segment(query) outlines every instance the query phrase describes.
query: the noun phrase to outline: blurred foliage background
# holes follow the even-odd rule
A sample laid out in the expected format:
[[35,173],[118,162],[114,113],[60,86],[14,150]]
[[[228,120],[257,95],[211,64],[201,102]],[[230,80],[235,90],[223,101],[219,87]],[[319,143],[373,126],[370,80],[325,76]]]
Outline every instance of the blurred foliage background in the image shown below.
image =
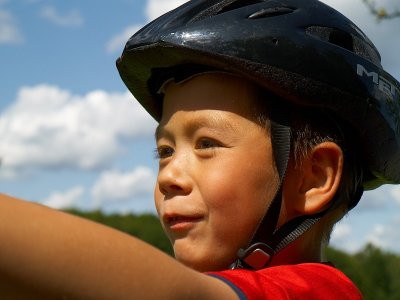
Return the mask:
[[373,0],[362,0],[364,4],[368,7],[372,15],[374,15],[378,21],[386,20],[395,18],[400,17],[400,9],[388,10],[385,6],[379,5],[379,0],[377,4],[377,2]]
[[[340,250],[332,248],[327,248],[325,254],[328,261],[333,263],[336,267],[344,272],[360,289],[366,300],[400,300],[400,255],[384,251],[368,243],[363,250],[354,254],[350,254]],[[158,219],[155,215],[149,214],[136,215],[130,214],[125,215],[113,214],[105,214],[100,211],[86,212],[75,210],[68,210],[68,212],[114,228],[120,230],[147,242],[167,253],[172,256],[173,254],[172,248],[168,240],[163,231]]]

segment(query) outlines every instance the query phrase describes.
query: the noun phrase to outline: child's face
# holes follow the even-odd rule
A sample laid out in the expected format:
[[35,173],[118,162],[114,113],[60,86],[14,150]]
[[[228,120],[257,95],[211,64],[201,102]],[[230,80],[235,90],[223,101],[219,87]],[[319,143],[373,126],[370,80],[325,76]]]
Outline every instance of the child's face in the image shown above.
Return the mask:
[[162,118],[156,134],[158,152],[160,157],[158,178],[155,190],[155,201],[157,210],[166,233],[172,242],[176,258],[188,266],[201,271],[207,271],[227,268],[235,259],[238,249],[247,245],[277,188],[278,178],[273,166],[272,153],[269,133],[253,121],[251,109],[256,97],[253,86],[248,82],[240,78],[220,73],[198,75],[189,80],[179,84],[171,83],[166,86]]

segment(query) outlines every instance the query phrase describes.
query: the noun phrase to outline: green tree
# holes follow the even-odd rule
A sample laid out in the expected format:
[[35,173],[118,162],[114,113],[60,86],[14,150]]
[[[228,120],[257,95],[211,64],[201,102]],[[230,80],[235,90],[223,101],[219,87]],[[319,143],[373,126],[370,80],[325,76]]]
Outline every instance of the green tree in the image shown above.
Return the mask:
[[387,300],[396,299],[400,299],[398,290],[400,288],[398,279],[400,274],[399,267],[399,257],[391,253],[382,250],[371,244],[368,244],[363,250],[355,255],[355,259],[359,261],[361,267],[368,275],[368,289],[366,293],[366,299]]
[[171,255],[173,254],[172,248],[168,239],[164,233],[158,218],[152,214],[143,214],[139,215],[129,214],[124,215],[114,214],[105,214],[100,211],[85,212],[73,209],[66,211],[73,214],[111,227],[129,234],[149,243],[150,244]]
[[325,255],[328,261],[332,263],[335,267],[339,269],[351,279],[362,292],[364,295],[367,291],[368,287],[368,276],[365,272],[363,268],[361,268],[360,264],[354,257],[354,256],[343,251],[331,247],[327,247]]
[[344,273],[358,286],[366,300],[396,300],[400,299],[400,257],[392,253],[386,252],[371,244],[367,244],[364,249],[353,255],[344,252],[336,249],[330,248],[326,249],[326,256],[334,265]]

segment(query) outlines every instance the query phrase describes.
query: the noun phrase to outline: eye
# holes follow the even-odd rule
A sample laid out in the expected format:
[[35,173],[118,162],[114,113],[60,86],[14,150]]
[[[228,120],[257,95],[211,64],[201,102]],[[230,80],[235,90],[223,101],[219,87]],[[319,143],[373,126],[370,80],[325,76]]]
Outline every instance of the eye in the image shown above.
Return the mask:
[[167,146],[159,146],[161,147],[157,147],[154,151],[156,160],[157,159],[162,159],[167,158],[173,155],[174,151],[175,150],[171,147]]
[[198,141],[196,149],[207,149],[219,147],[222,146],[219,143],[212,139],[207,138],[203,138]]

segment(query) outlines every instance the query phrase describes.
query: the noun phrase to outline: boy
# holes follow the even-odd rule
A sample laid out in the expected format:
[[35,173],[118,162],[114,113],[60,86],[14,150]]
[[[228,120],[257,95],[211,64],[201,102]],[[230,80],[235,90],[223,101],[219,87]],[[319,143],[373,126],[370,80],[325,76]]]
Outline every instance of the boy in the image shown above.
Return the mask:
[[[155,189],[156,206],[162,224],[173,245],[177,262],[141,241],[98,225],[35,205],[5,197],[1,200],[0,263],[1,288],[11,296],[27,293],[30,297],[106,299],[362,299],[359,291],[343,274],[330,265],[321,263],[321,250],[327,242],[332,225],[358,202],[364,188],[372,188],[384,183],[399,183],[399,83],[381,69],[377,50],[353,23],[318,1],[274,1],[194,0],[152,22],[131,38],[117,64],[121,77],[138,100],[159,123],[156,133],[159,172]],[[11,222],[17,218],[28,221],[24,224]]]

